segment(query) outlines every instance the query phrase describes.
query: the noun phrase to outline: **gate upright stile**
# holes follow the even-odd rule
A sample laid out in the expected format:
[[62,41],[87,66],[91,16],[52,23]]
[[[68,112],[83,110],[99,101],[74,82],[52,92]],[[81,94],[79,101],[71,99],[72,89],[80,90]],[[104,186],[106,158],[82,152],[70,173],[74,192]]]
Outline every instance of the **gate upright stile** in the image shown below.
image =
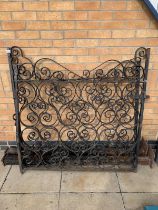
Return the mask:
[[137,49],[133,59],[123,61],[109,60],[101,64],[92,70],[86,70],[81,74],[71,71],[62,65],[51,59],[47,58],[42,58],[34,63],[23,55],[21,48],[15,46],[8,49],[8,56],[15,108],[15,113],[14,117],[16,126],[16,135],[19,163],[21,172],[28,168],[35,168],[72,169],[113,169],[134,170],[137,168],[139,145],[141,134],[144,106],[149,59],[150,50],[142,47]]

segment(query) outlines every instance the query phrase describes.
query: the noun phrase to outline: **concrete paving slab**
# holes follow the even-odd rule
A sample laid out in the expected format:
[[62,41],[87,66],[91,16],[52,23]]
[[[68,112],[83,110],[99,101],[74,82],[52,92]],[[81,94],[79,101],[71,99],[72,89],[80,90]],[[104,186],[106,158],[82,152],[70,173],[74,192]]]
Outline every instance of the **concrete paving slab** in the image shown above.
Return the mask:
[[0,190],[2,186],[6,176],[8,172],[11,167],[12,166],[3,166],[3,165],[1,161],[2,158],[4,154],[4,153],[5,152],[0,150]]
[[124,210],[123,203],[121,197],[121,195],[117,193],[61,193],[60,196],[60,202],[59,209],[62,210]]
[[0,194],[0,210],[57,210],[58,208],[58,201],[59,195],[58,193],[55,193],[51,194]]
[[41,170],[43,171],[37,170],[29,170],[27,171],[23,174],[21,174],[19,170],[19,166],[12,166],[12,168],[2,189],[2,192],[15,193],[25,193],[44,192],[59,192],[60,185],[61,173],[60,171],[55,171]]
[[138,172],[136,173],[132,172],[126,173],[121,172],[117,173],[118,175],[120,185],[122,193],[123,192],[158,192],[158,166],[156,165],[155,164],[153,169],[152,167],[152,169],[147,166],[139,166],[138,168]]
[[123,198],[126,210],[144,210],[144,206],[149,205],[158,205],[158,193],[123,193]]
[[118,180],[117,179],[116,173],[112,172],[96,172],[78,171],[68,172],[64,171],[62,173],[61,192],[119,192]]

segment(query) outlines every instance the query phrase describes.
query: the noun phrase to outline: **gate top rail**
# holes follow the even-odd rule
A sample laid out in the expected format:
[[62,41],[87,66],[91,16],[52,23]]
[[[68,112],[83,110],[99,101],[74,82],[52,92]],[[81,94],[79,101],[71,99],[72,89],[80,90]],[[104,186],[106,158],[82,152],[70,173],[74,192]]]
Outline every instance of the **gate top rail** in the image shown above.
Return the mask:
[[[13,74],[16,75],[17,73],[17,80],[21,81],[22,79],[27,81],[32,80],[47,80],[54,79],[62,81],[75,80],[75,81],[80,80],[103,80],[107,82],[123,82],[121,81],[136,82],[138,79],[138,73],[140,74],[139,81],[142,82],[146,82],[146,73],[145,64],[148,59],[148,51],[150,50],[143,47],[137,49],[133,59],[121,61],[115,60],[108,60],[102,63],[98,66],[91,70],[84,70],[81,75],[80,75],[74,71],[74,72],[52,59],[48,58],[42,58],[36,61],[37,62],[32,62],[29,58],[25,57],[21,48],[14,46],[11,48],[9,50],[11,58],[11,66],[16,65],[16,71],[13,67]],[[139,73],[138,71],[139,68]]]

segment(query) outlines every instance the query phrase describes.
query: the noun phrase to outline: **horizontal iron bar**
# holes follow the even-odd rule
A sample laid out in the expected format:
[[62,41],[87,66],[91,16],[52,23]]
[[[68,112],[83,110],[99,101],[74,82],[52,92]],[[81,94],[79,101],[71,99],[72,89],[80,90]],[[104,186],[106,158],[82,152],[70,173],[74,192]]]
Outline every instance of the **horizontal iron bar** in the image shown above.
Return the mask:
[[36,79],[32,80],[18,79],[17,82],[41,82],[39,83],[44,82],[53,82],[51,81],[63,82],[68,83],[69,81],[80,82],[80,81],[83,82],[91,81],[93,83],[94,81],[99,82],[103,82],[112,83],[116,84],[124,82],[122,83],[147,83],[147,81],[146,80],[140,81],[142,80],[129,80],[125,78],[122,79],[117,81],[111,80],[109,80],[109,77],[107,80],[103,78],[99,79],[100,78],[83,78],[81,79],[67,79],[63,80],[62,78],[62,80],[58,79],[38,79],[40,80]]

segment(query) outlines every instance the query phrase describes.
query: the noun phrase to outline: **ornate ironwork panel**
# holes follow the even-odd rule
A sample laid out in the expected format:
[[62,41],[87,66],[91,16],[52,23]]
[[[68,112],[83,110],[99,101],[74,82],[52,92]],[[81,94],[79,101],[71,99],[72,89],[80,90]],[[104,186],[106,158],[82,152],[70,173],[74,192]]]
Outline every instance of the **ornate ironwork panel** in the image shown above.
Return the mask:
[[22,171],[27,168],[49,167],[56,168],[60,168],[89,169],[94,168],[103,169],[110,168],[114,169],[119,168],[127,169],[125,168],[135,169],[137,165],[137,160],[143,115],[147,76],[149,57],[149,49],[141,48],[137,49],[133,59],[123,61],[109,60],[96,67],[95,69],[83,71],[81,76],[78,72],[73,72],[50,58],[43,58],[33,62],[24,56],[22,50],[18,47],[13,47],[8,49],[8,54],[15,106],[15,113],[14,117],[16,125],[16,134],[19,157],[19,164]]

